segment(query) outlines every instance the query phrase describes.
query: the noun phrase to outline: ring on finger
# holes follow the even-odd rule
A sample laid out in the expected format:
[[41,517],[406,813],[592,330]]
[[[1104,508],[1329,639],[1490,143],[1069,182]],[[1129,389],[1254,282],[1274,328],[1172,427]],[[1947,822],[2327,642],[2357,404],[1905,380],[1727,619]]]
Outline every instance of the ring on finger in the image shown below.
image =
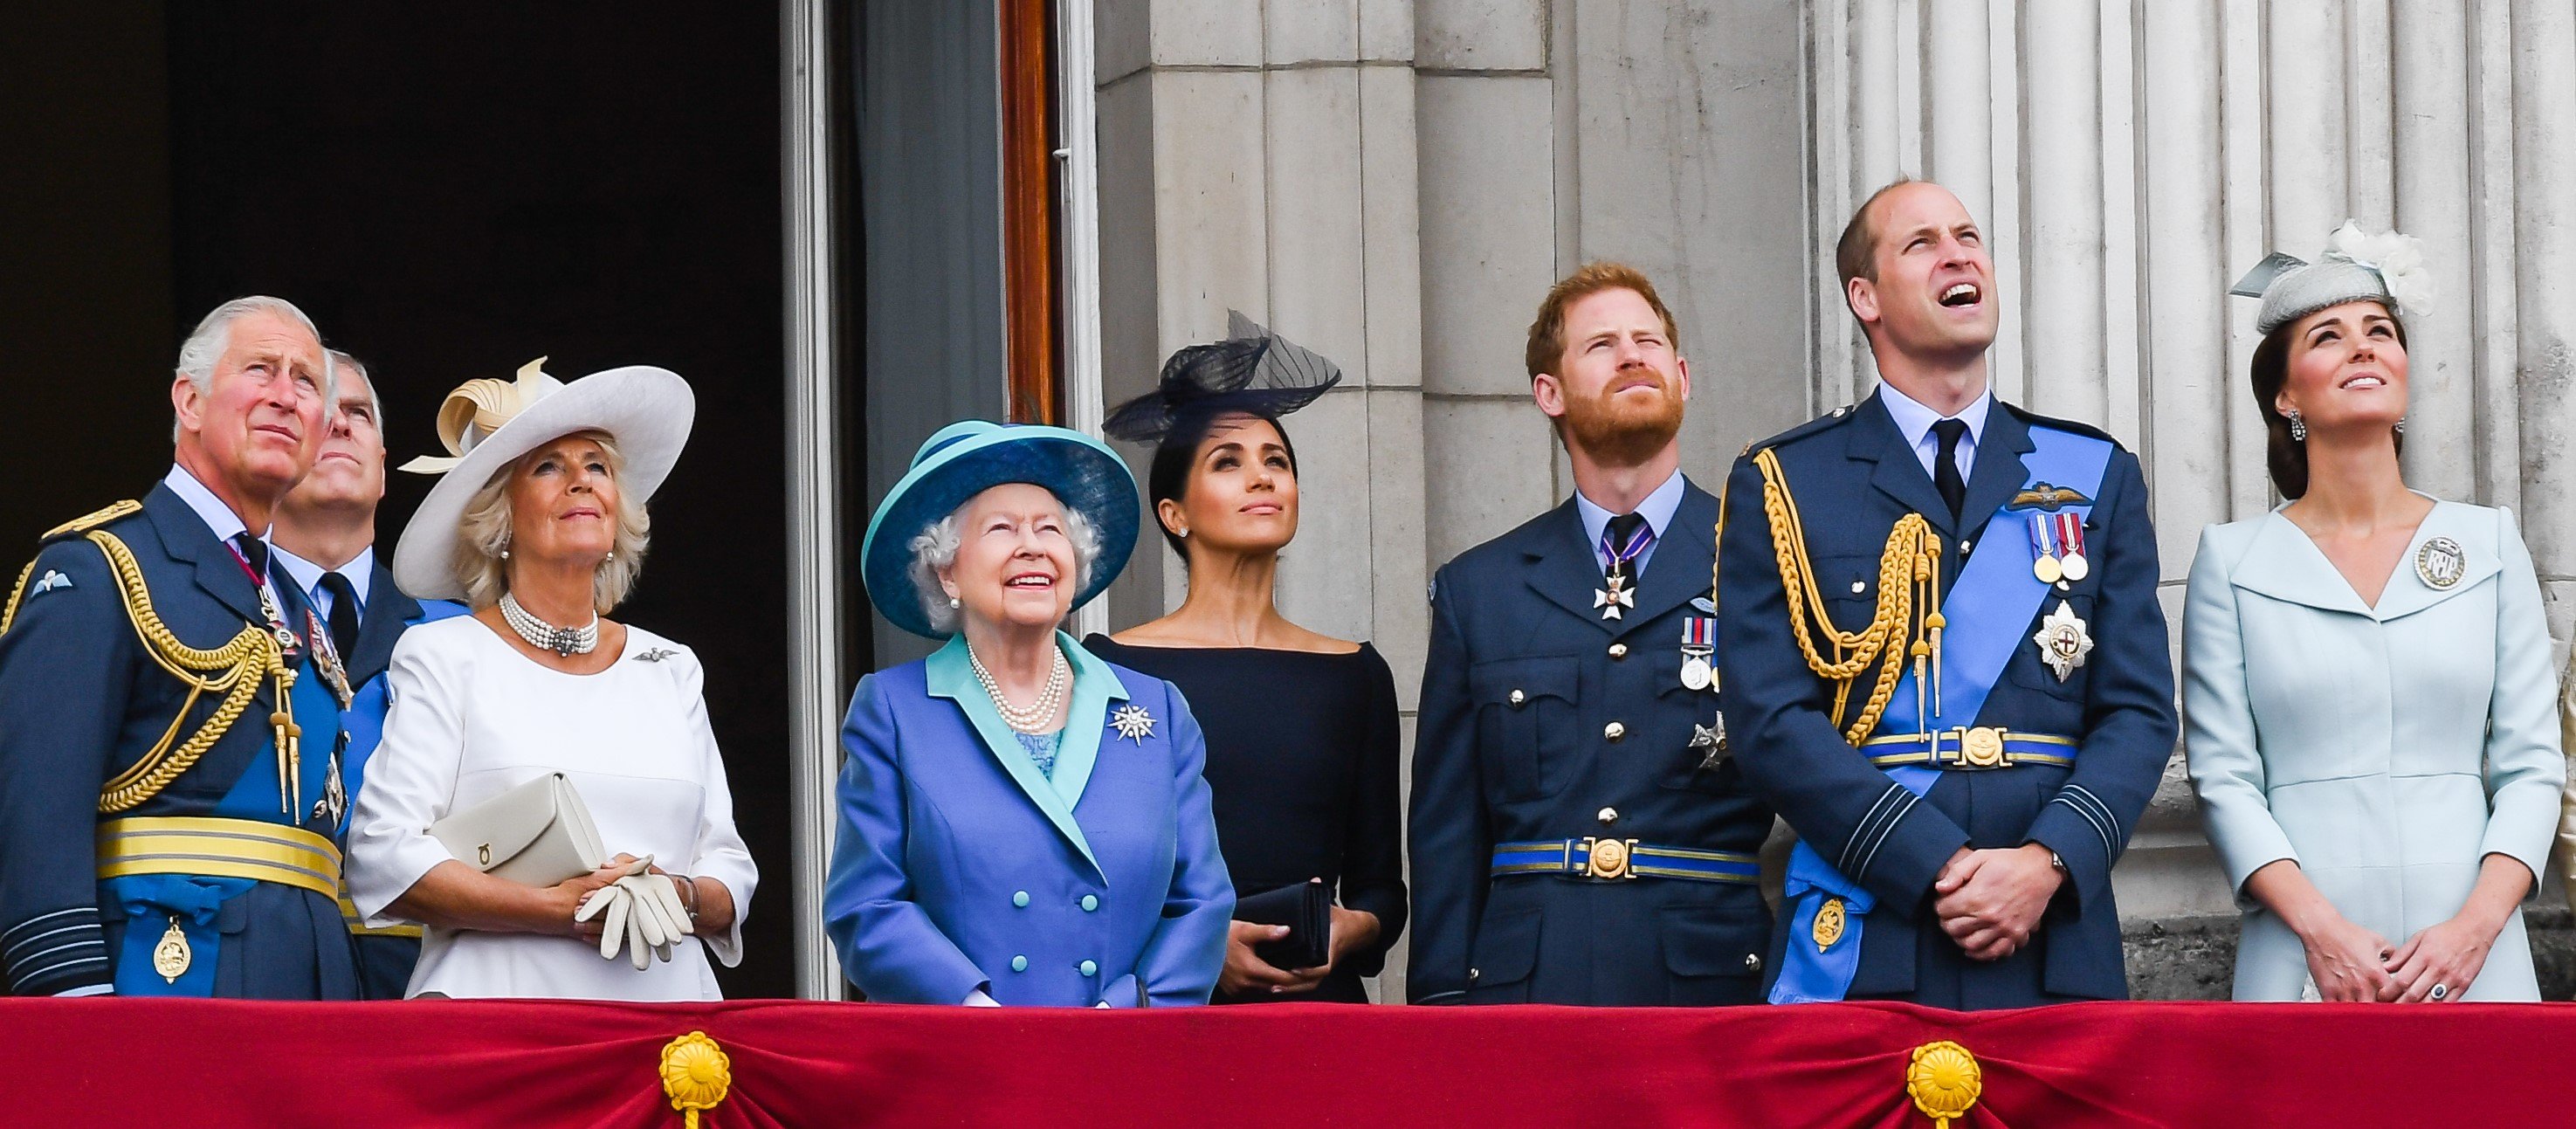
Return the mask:
[[2433,1001],[2438,1002],[2446,999],[2449,994],[2449,990],[2446,984],[2437,983],[2430,989],[2429,998]]

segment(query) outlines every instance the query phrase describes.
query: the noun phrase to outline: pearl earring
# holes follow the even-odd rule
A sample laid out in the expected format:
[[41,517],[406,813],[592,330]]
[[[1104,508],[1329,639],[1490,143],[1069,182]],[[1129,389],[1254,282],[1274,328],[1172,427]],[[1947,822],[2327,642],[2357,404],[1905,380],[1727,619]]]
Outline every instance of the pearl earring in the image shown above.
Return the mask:
[[2294,409],[2287,413],[2289,427],[2291,438],[2295,441],[2304,441],[2307,436],[2307,429],[2301,414]]
[[948,606],[952,609],[956,609],[961,606],[961,602],[956,596],[950,596],[947,601]]
[[506,547],[499,552],[500,559],[505,560],[510,559],[511,555],[510,551]]

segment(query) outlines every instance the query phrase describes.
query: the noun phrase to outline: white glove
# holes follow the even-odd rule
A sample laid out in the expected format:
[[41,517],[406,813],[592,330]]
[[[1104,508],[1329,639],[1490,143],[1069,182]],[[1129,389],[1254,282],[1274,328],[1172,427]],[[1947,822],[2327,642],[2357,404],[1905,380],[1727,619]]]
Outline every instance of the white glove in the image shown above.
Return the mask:
[[677,938],[690,932],[684,910],[679,909],[675,885],[669,877],[647,873],[653,859],[649,854],[626,865],[623,876],[589,895],[573,917],[577,923],[602,918],[601,958],[615,960],[623,950],[636,970],[646,970],[655,957],[669,962]]

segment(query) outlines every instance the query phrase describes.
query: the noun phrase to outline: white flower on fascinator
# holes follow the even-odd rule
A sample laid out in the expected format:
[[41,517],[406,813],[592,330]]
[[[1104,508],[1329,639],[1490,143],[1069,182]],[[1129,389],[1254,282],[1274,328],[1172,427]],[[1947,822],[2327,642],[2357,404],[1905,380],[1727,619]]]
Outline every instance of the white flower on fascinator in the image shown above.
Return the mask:
[[2379,274],[2392,301],[2401,315],[2414,319],[2430,313],[2439,295],[2419,239],[2393,230],[2375,235],[2367,234],[2349,219],[2329,237],[2326,255],[2372,268]]

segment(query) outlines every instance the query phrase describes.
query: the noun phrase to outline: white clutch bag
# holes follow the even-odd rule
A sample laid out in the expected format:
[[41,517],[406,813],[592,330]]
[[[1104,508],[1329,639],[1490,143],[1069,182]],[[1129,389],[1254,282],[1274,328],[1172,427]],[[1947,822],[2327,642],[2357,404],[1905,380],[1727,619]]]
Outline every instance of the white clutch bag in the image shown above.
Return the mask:
[[598,832],[582,800],[565,775],[552,772],[434,823],[427,831],[457,859],[483,873],[531,886],[548,886],[595,871],[608,860]]

